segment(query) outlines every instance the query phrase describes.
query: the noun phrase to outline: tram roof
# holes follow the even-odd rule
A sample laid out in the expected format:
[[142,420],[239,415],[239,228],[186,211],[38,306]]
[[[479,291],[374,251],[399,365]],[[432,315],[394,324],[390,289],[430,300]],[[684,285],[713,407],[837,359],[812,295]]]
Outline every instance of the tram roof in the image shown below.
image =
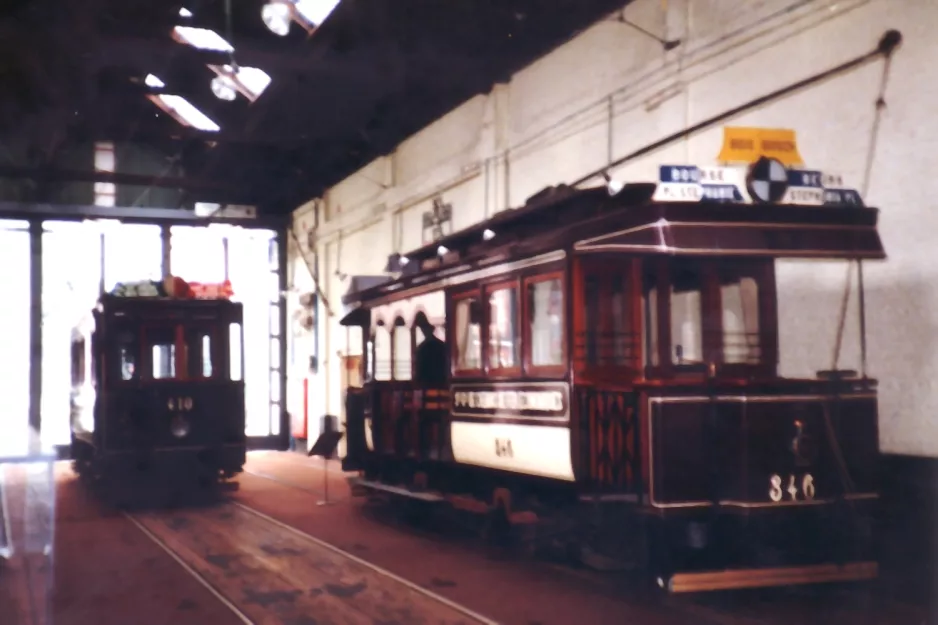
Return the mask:
[[577,190],[563,185],[548,188],[532,197],[521,207],[500,212],[489,219],[428,244],[409,253],[399,276],[388,276],[383,280],[354,281],[342,301],[347,307],[425,283],[434,274],[452,276],[487,266],[563,249],[577,254],[616,253],[710,257],[757,257],[831,259],[883,259],[887,257],[877,230],[878,208],[850,205],[753,204],[708,202],[654,201],[656,183],[629,184],[612,197],[605,187]]

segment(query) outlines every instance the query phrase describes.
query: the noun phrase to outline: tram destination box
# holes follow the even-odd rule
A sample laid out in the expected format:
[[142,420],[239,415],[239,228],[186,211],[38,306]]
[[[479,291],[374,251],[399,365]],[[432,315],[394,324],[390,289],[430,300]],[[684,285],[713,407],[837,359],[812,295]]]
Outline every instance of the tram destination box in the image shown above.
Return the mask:
[[0,437],[0,622],[4,625],[46,625],[52,622],[51,599],[53,576],[53,562],[55,495],[54,469],[56,456],[52,450],[40,448],[29,436],[7,435]]

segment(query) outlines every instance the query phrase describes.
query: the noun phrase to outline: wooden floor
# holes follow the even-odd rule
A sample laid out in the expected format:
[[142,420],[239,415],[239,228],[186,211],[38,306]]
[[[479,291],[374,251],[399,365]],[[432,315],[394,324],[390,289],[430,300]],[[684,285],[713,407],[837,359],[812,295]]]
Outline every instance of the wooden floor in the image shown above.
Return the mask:
[[[295,454],[254,453],[239,481],[240,490],[216,505],[126,514],[105,508],[76,481],[67,463],[57,465],[58,491],[54,573],[50,612],[55,625],[161,625],[246,624],[285,625],[368,624],[395,625],[499,623],[523,625],[726,624],[910,624],[928,623],[928,608],[899,604],[873,588],[804,593],[799,591],[724,593],[698,598],[652,598],[618,578],[537,563],[505,559],[454,538],[400,526],[369,513],[359,500],[348,499],[348,489],[335,464],[327,476],[320,463]],[[14,560],[0,571],[0,625],[40,625],[42,563]],[[317,506],[328,478],[333,505]]]

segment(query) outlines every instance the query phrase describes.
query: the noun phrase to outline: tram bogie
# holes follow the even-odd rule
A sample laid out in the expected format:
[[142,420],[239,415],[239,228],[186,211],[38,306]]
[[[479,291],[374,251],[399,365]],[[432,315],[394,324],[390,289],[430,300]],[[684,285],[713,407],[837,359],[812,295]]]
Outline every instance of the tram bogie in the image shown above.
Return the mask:
[[241,472],[246,459],[245,414],[243,371],[242,305],[217,292],[210,297],[194,297],[193,290],[176,277],[163,282],[143,283],[147,288],[120,285],[111,293],[102,296],[92,314],[73,331],[72,352],[71,452],[77,472],[85,476],[108,480],[153,480],[157,483],[177,485],[215,484]]
[[648,567],[651,578],[672,592],[869,579],[877,575],[872,526],[879,449],[876,381],[861,373],[829,370],[809,379],[780,376],[776,258],[859,261],[886,258],[876,229],[878,209],[841,202],[846,193],[831,194],[829,204],[813,206],[755,201],[758,191],[745,185],[766,168],[764,159],[749,168],[726,168],[721,180],[739,175],[738,195],[750,201],[699,201],[707,193],[677,193],[670,182],[628,185],[613,197],[604,189],[551,188],[523,206],[414,251],[401,273],[350,290],[343,324],[362,328],[363,387],[347,392],[347,471],[357,471],[356,487],[445,502],[460,510],[499,515],[512,523],[567,527],[564,540],[588,562]]

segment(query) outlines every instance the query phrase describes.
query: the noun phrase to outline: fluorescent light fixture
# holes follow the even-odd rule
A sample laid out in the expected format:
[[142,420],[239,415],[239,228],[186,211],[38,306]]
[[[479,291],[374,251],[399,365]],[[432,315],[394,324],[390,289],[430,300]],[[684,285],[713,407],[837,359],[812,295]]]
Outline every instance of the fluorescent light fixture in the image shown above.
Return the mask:
[[175,40],[189,45],[198,49],[205,50],[223,52],[234,52],[233,46],[216,32],[208,29],[184,26],[175,26],[172,31],[172,35]]
[[189,18],[193,16],[193,14],[191,11],[184,7],[183,7],[179,9],[179,16],[185,18]]
[[237,71],[230,65],[209,65],[208,67],[220,77],[225,77],[231,81],[231,87],[239,92],[252,102],[256,100],[271,83],[271,77],[261,69],[253,67],[238,67]]
[[318,26],[322,24],[338,5],[340,0],[297,0],[295,3],[295,8],[298,14],[312,26]]
[[164,82],[153,74],[148,74],[145,78],[145,84],[150,87],[157,88],[161,88],[165,86]]
[[180,123],[206,132],[216,132],[220,130],[220,126],[213,121],[183,97],[177,95],[160,94],[146,96],[158,106],[173,117]]
[[292,8],[289,2],[281,1],[271,1],[264,5],[261,12],[262,19],[264,23],[270,31],[279,36],[285,36],[289,33],[292,16]]
[[237,94],[236,85],[230,76],[226,75],[217,75],[211,82],[211,89],[214,95],[219,99],[225,101],[235,101]]

